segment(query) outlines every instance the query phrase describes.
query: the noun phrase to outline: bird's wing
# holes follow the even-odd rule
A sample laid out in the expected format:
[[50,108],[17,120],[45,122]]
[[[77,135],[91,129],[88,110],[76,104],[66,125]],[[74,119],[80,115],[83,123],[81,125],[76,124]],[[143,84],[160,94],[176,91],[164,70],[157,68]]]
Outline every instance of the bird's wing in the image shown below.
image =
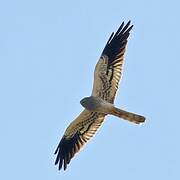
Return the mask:
[[67,164],[69,164],[71,160],[74,156],[83,146],[95,133],[102,123],[104,121],[105,115],[100,113],[93,112],[87,111],[89,110],[85,110],[81,112],[81,113],[68,127],[65,132],[55,152],[56,155],[57,153],[57,157],[54,165],[59,164],[59,171],[64,165],[64,171],[67,167]]
[[108,41],[96,66],[94,73],[94,82],[93,87],[92,96],[100,97],[105,100],[111,103],[113,103],[120,79],[122,75],[122,68],[124,59],[124,55],[127,43],[128,38],[133,25],[130,26],[130,20],[124,27],[124,22],[122,23],[116,33],[113,32],[110,37]]

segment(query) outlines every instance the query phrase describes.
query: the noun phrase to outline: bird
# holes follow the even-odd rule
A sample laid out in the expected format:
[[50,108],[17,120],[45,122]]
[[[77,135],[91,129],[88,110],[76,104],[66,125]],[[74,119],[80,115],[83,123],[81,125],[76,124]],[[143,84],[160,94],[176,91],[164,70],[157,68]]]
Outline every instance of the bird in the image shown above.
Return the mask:
[[80,102],[84,109],[76,119],[72,121],[65,131],[63,136],[60,141],[56,149],[54,154],[56,155],[55,163],[60,171],[62,168],[66,171],[67,166],[75,155],[94,135],[98,129],[104,121],[107,115],[113,115],[133,123],[138,124],[145,122],[145,117],[137,114],[133,113],[117,108],[114,104],[116,94],[122,74],[125,53],[129,36],[133,26],[129,20],[126,25],[123,21],[122,23],[116,32],[116,33],[112,32],[107,42],[97,63],[94,72],[94,79],[93,88],[91,96],[83,98]]

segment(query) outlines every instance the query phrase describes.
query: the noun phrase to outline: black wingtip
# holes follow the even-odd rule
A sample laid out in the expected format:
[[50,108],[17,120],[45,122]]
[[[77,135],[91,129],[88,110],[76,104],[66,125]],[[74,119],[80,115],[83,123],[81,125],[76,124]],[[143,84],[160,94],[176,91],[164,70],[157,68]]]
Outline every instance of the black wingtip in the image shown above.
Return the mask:
[[[119,35],[121,33],[123,34],[124,32],[127,31],[127,30],[130,31],[132,29],[133,25],[130,26],[131,22],[130,20],[127,22],[127,24],[125,25],[124,21],[121,24],[116,33],[115,33],[115,36]],[[124,25],[125,25],[125,26]],[[130,26],[130,27],[129,26]],[[129,28],[128,28],[129,27]]]
[[55,156],[57,153],[59,148],[59,144],[54,153]]
[[109,44],[114,35],[114,33],[113,31],[107,42],[107,44]]
[[131,24],[131,20],[129,20],[126,25],[127,27]]
[[115,34],[115,37],[118,33],[119,35],[119,33],[123,27],[124,25],[124,21],[123,21]]
[[[125,32],[129,32],[132,29],[133,25],[130,26],[131,21],[129,20],[125,26],[120,29],[121,30],[118,34],[122,33],[121,34],[124,34]],[[121,27],[121,26],[120,26]],[[130,27],[129,26],[130,26]]]
[[55,165],[58,165],[58,170],[61,170],[63,168],[65,170],[67,169],[67,165],[69,164],[71,160],[77,152],[78,152],[85,142],[85,140],[81,139],[79,133],[76,133],[72,138],[68,139],[67,139],[64,137],[63,137],[58,145],[57,149],[56,149],[54,154],[58,156],[56,157],[55,161]]
[[105,55],[109,57],[109,59],[113,60],[116,56],[118,54],[119,54],[123,47],[124,48],[126,46],[128,37],[129,37],[130,32],[133,27],[134,26],[129,24],[131,24],[131,21],[129,20],[126,25],[123,21],[114,35],[114,33],[112,33],[106,44],[104,49],[102,53],[102,55]]
[[128,27],[130,25],[131,21],[130,19],[127,23]]

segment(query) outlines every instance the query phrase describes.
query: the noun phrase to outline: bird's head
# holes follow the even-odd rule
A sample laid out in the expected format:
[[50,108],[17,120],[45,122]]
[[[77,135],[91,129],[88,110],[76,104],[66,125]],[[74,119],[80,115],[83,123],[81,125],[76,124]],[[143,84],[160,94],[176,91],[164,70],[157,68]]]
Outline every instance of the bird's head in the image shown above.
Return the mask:
[[99,102],[98,99],[92,96],[88,97],[86,97],[81,100],[80,103],[85,109],[92,111],[96,111],[99,106]]
[[81,105],[86,108],[88,101],[89,103],[89,98],[91,97],[86,97],[84,98],[80,101],[80,103]]

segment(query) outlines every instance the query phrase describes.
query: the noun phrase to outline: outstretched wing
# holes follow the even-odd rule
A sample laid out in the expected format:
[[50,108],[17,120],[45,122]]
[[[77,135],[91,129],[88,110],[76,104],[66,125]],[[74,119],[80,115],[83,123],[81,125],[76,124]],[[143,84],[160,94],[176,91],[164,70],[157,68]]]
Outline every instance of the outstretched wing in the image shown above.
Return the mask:
[[94,75],[94,82],[93,87],[92,96],[100,97],[105,100],[111,103],[113,103],[120,79],[122,75],[122,68],[124,59],[124,55],[127,43],[128,38],[133,25],[130,26],[130,20],[124,27],[124,22],[122,23],[116,33],[113,32],[110,37],[95,68]]
[[104,121],[105,115],[100,113],[93,112],[87,111],[89,110],[84,110],[68,127],[65,132],[55,152],[56,155],[57,153],[57,157],[54,165],[59,164],[59,171],[64,165],[64,170],[66,170],[67,166],[67,164],[69,164],[71,160],[74,156],[83,146],[95,133],[102,123]]

